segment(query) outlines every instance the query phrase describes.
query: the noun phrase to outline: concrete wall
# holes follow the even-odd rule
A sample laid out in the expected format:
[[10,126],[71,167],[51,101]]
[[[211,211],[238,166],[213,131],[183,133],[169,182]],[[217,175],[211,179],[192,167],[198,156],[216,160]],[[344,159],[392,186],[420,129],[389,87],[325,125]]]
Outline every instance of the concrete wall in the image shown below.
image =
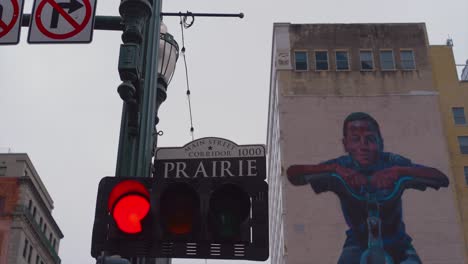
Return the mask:
[[[438,96],[407,96],[349,97],[283,97],[280,102],[281,110],[280,120],[281,130],[281,143],[283,158],[283,169],[293,164],[315,164],[345,154],[341,143],[343,119],[351,112],[363,111],[373,115],[380,124],[386,151],[397,153],[409,158],[414,162],[437,168],[449,175],[452,185],[448,188],[437,191],[429,190],[423,192],[410,190],[404,194],[404,220],[407,226],[407,231],[414,240],[414,244],[424,263],[464,263],[464,245],[453,194],[453,179],[450,172],[450,165],[438,107]],[[337,197],[331,193],[316,195],[309,186],[296,187],[285,181],[284,198],[285,215],[284,219],[287,254],[287,263],[295,264],[316,263],[336,263],[345,239],[345,225]]]
[[[424,24],[322,24],[300,25],[290,24],[289,29],[291,59],[295,50],[307,51],[310,66],[308,71],[281,71],[280,86],[284,95],[302,95],[306,94],[346,96],[357,96],[404,93],[433,90],[432,77],[432,69],[429,58],[428,45]],[[389,49],[393,50],[396,65],[396,69],[392,71],[381,71],[379,53],[380,49]],[[399,53],[401,49],[409,49],[414,50],[416,70],[401,70]],[[360,49],[372,50],[376,68],[372,71],[360,71],[359,53]],[[330,71],[315,71],[314,50],[327,50],[329,57]],[[335,60],[335,50],[346,50],[349,54],[351,67],[349,71],[336,71]]]

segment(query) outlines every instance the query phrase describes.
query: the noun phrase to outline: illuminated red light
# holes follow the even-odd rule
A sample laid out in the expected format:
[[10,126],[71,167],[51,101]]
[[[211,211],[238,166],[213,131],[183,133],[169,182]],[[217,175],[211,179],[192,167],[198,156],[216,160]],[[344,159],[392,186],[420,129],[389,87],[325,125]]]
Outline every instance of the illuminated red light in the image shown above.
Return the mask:
[[138,233],[142,231],[141,220],[149,213],[150,205],[147,199],[137,194],[131,194],[123,197],[117,201],[112,212],[112,215],[117,224],[118,228],[122,231],[129,234],[134,234]]
[[145,186],[140,182],[132,180],[127,180],[121,182],[114,187],[109,195],[108,208],[119,229],[123,232],[130,234],[136,234],[142,232],[142,227],[141,222],[150,211],[149,193]]

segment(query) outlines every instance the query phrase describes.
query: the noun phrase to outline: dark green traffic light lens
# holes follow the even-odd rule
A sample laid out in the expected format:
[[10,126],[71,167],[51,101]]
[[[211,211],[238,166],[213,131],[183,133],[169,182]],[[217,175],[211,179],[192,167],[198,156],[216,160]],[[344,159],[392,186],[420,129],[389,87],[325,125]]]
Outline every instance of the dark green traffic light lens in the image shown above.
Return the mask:
[[224,184],[213,192],[210,198],[209,205],[210,228],[213,234],[217,239],[224,240],[239,240],[241,235],[241,229],[242,223],[246,221],[250,214],[251,203],[249,194],[235,184]]

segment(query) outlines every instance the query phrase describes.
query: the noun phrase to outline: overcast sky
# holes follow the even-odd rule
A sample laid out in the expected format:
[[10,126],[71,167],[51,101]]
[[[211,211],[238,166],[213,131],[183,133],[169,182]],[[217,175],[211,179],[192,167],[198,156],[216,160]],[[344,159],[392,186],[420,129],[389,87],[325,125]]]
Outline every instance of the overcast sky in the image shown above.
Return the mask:
[[[27,28],[22,29],[20,45],[0,47],[0,149],[28,153],[55,203],[53,214],[65,236],[61,243],[59,254],[64,264],[95,263],[89,254],[97,186],[101,177],[114,175],[122,102],[116,91],[119,84],[117,65],[121,32],[95,31],[92,44],[45,45],[27,45]],[[239,0],[235,1],[203,0],[173,0],[163,2],[163,12],[179,11],[245,13],[245,18],[196,18],[194,25],[184,32],[196,138],[211,136],[226,138],[240,144],[265,144],[266,133],[272,30],[273,22],[317,23],[426,22],[430,44],[444,44],[448,36],[453,37],[455,62],[462,65],[468,58],[468,0],[427,1],[415,0],[372,1],[368,0],[345,1],[333,0],[321,1],[299,0]],[[182,146],[191,140],[183,61],[179,60],[178,67],[168,91],[168,100],[161,106],[159,129],[165,133],[159,140],[159,146]],[[96,15],[118,15],[118,1],[98,0]],[[167,17],[164,21],[181,46],[179,19]],[[31,13],[33,0],[25,0],[24,13]],[[205,260],[175,260],[174,263],[205,263]],[[240,261],[228,263],[248,263]],[[214,264],[220,261],[207,261]]]

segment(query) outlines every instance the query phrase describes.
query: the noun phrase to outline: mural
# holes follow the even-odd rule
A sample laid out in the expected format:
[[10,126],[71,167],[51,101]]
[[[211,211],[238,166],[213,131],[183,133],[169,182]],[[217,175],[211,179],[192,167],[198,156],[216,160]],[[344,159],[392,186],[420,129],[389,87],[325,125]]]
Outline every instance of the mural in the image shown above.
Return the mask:
[[414,163],[409,159],[398,154],[384,151],[384,140],[381,134],[378,122],[369,114],[361,112],[356,112],[348,115],[343,122],[343,134],[342,143],[346,154],[319,164],[293,165],[287,169],[288,180],[294,185],[302,185],[309,184],[316,193],[330,191],[336,194],[339,199],[343,216],[349,229],[346,232],[346,236],[338,264],[387,263],[416,264],[421,262],[420,258],[412,244],[412,239],[406,232],[403,217],[401,196],[405,188],[413,188],[423,190],[427,187],[437,189],[448,186],[449,182],[448,177],[438,169]]

